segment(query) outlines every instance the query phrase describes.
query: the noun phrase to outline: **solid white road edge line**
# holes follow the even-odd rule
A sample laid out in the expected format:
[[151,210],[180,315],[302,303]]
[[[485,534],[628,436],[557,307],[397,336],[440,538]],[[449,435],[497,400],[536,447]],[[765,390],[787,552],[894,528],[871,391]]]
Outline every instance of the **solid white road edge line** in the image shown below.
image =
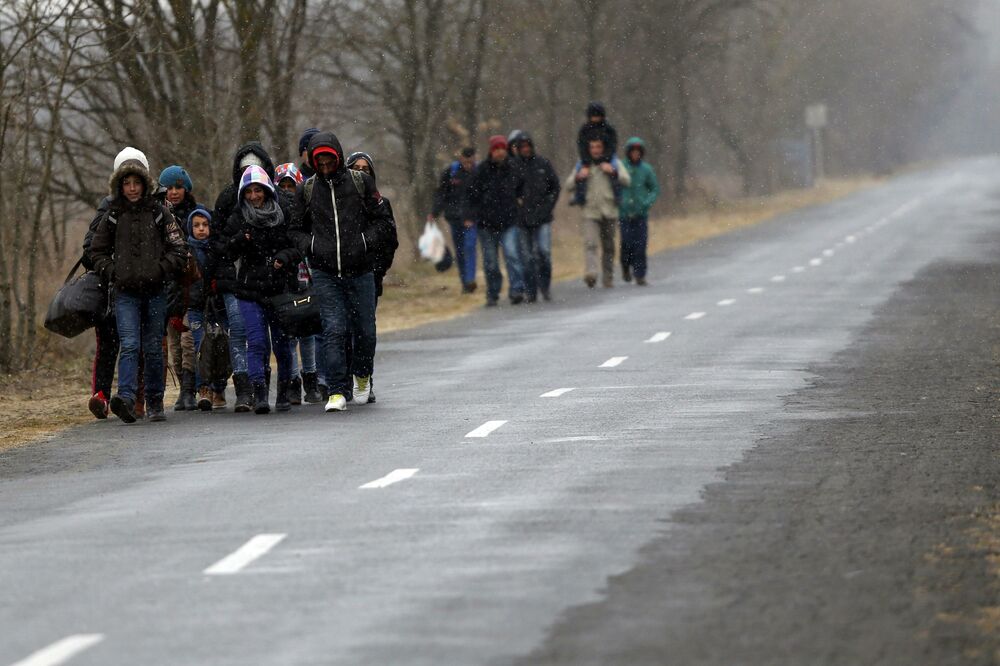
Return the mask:
[[507,420],[496,420],[494,421],[489,421],[465,435],[465,438],[484,438],[508,422]]
[[205,575],[227,575],[237,573],[254,561],[263,556],[279,543],[286,538],[287,534],[262,534],[252,537],[248,542],[232,553],[203,571]]
[[66,663],[69,659],[99,643],[104,640],[104,634],[75,634],[62,639],[44,648],[11,665],[14,666],[55,666]]
[[385,476],[360,486],[359,489],[380,489],[407,479],[412,477],[420,470],[417,468],[408,468],[406,469],[398,469],[394,470]]
[[618,357],[613,357],[609,359],[599,366],[601,368],[612,368],[621,365],[624,361],[628,359],[628,356],[622,356]]
[[561,388],[544,393],[539,397],[543,398],[557,398],[576,389],[573,388]]
[[671,332],[658,332],[649,338],[650,339],[645,340],[645,343],[657,343],[662,342],[666,340],[671,336]]
[[693,312],[685,317],[685,320],[698,320],[706,316],[706,312]]

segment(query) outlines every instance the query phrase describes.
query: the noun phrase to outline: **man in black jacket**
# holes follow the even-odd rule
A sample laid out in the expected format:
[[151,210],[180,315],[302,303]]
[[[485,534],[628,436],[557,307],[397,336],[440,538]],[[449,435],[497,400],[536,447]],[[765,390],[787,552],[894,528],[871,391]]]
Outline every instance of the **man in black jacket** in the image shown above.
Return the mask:
[[[332,132],[319,132],[309,141],[309,163],[317,173],[297,188],[290,234],[297,247],[308,257],[313,275],[315,292],[319,300],[323,331],[323,352],[329,396],[325,411],[344,411],[350,398],[361,404],[367,403],[376,345],[376,289],[372,263],[380,250],[395,240],[395,230],[391,215],[372,179],[365,173],[348,170],[340,142]],[[353,368],[347,367],[346,342],[349,334],[354,334]]]
[[546,158],[536,155],[532,137],[528,132],[520,131],[515,139],[512,151],[524,177],[523,215],[521,219],[521,229],[519,235],[520,249],[527,299],[529,303],[536,302],[539,291],[545,301],[552,300],[550,291],[552,268],[551,256],[553,211],[561,190],[560,181],[552,165]]
[[518,224],[523,210],[524,182],[521,171],[509,160],[506,137],[497,135],[490,138],[490,149],[489,158],[478,165],[468,191],[468,212],[466,219],[476,223],[483,253],[483,262],[487,285],[486,307],[496,307],[502,285],[502,277],[499,266],[499,250],[502,246],[509,282],[509,297],[512,304],[516,305],[524,302],[524,282],[518,244]]
[[455,257],[462,285],[462,293],[473,293],[476,289],[476,248],[477,236],[475,224],[466,218],[467,198],[468,189],[474,173],[476,152],[474,147],[467,147],[461,151],[459,158],[453,162],[442,172],[437,190],[434,195],[432,212],[428,217],[428,221],[443,214],[450,227],[455,248]]

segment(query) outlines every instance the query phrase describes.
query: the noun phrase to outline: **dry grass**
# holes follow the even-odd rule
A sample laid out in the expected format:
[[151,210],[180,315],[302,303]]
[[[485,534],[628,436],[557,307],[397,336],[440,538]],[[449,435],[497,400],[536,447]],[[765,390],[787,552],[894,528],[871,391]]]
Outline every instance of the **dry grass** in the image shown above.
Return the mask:
[[[52,337],[49,357],[73,359],[18,376],[0,378],[0,451],[52,435],[67,427],[91,421],[92,417],[85,408],[89,395],[89,359],[93,336],[85,333],[77,339],[68,341]],[[649,252],[654,253],[682,246],[760,222],[794,210],[831,201],[874,184],[874,179],[829,180],[816,189],[792,191],[761,199],[741,200],[680,215],[661,217],[651,223]],[[455,270],[440,275],[428,264],[401,257],[387,279],[385,295],[379,306],[379,329],[384,332],[402,330],[467,314],[482,306],[484,281],[480,273],[480,291],[472,295],[461,295]],[[555,222],[553,248],[554,279],[563,281],[582,277],[583,253],[577,210],[561,205]],[[165,401],[168,411],[176,396],[176,388],[169,379]]]

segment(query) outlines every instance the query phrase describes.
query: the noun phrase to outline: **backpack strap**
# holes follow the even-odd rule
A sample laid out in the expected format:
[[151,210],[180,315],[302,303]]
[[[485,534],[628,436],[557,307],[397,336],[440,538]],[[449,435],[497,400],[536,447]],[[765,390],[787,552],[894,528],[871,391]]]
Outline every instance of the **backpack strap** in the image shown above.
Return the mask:
[[314,174],[305,181],[303,188],[304,199],[307,206],[311,204],[311,201],[315,185],[315,181],[316,175]]

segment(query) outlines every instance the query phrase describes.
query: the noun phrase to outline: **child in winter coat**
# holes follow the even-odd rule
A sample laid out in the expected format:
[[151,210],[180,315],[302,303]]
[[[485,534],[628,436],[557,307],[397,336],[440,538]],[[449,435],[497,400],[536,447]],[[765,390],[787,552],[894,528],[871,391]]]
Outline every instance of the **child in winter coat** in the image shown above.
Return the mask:
[[188,251],[181,232],[170,211],[153,198],[154,187],[145,154],[128,146],[116,157],[109,185],[113,200],[94,233],[90,249],[95,268],[106,284],[113,285],[116,321],[121,345],[118,372],[118,393],[111,398],[110,409],[125,423],[136,422],[135,407],[140,350],[144,358],[146,413],[151,421],[165,421],[163,406],[164,372],[162,341],[166,307],[164,292],[165,284],[179,275],[185,266]]
[[[607,121],[605,108],[602,103],[594,101],[588,105],[586,112],[588,122],[582,125],[578,132],[577,145],[580,162],[578,168],[583,170],[583,178],[576,180],[574,188],[574,195],[570,205],[579,206],[584,206],[587,192],[587,177],[591,166],[598,167],[600,163],[612,161],[617,151],[617,130]],[[602,153],[595,157],[590,151],[590,142],[600,140],[604,147]]]

